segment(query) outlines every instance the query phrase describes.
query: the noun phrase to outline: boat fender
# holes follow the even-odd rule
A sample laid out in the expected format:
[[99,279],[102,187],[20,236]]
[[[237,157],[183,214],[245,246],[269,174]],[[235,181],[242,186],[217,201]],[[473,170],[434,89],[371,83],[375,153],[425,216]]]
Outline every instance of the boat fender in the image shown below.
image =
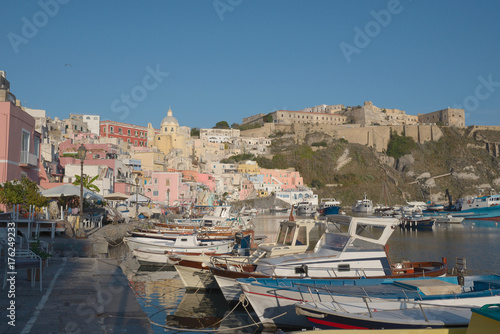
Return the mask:
[[301,315],[309,317],[319,318],[323,318],[327,315],[324,314],[321,314],[309,312],[303,309],[297,308],[296,307],[296,311],[297,315]]

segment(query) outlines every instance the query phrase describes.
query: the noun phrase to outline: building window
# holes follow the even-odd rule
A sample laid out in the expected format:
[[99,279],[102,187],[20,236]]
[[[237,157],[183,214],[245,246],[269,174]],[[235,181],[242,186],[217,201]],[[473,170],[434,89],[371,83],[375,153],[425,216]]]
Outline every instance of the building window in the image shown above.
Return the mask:
[[156,178],[154,178],[153,181],[155,185],[158,183],[158,179]]
[[137,140],[135,140],[134,143],[135,146],[139,145],[138,144]]
[[114,133],[114,131],[113,126],[110,126],[110,133]]
[[165,184],[166,186],[170,186],[170,179],[166,179],[166,183]]
[[135,134],[136,138],[138,135],[138,131],[136,129]]
[[30,134],[29,132],[23,129],[22,132],[21,152],[29,152]]
[[153,190],[153,196],[158,196],[158,190]]
[[131,143],[131,140],[129,139],[126,140],[128,141],[126,142]]
[[127,131],[127,135],[130,136],[131,135],[131,131],[129,128]]
[[106,133],[106,127],[103,127],[103,133]]
[[123,132],[122,133],[122,128],[120,128],[119,127],[118,132],[121,136]]
[[34,154],[38,159],[39,157],[39,152],[40,142],[40,138],[38,137],[34,137]]

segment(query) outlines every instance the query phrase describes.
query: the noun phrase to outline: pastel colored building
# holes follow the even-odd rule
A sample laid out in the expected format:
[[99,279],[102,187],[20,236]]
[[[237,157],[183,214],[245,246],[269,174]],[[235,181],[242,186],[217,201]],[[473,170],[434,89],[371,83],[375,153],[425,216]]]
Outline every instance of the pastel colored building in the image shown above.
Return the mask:
[[148,127],[140,126],[124,123],[106,120],[100,122],[100,133],[101,137],[119,138],[133,146],[147,147],[147,143]]
[[168,205],[190,204],[193,200],[189,184],[182,182],[182,172],[152,172],[150,177],[145,184],[145,196],[149,197],[152,201],[164,203]]
[[12,180],[18,180],[25,176],[39,184],[40,180],[39,172],[40,160],[40,148],[41,138],[40,133],[35,131],[35,119],[9,100],[0,100],[0,183]]
[[301,177],[299,172],[295,171],[279,169],[267,169],[261,168],[259,173],[263,175],[263,179],[262,181],[264,185],[271,185],[276,186],[279,185],[280,190],[294,189],[298,187],[303,186],[303,178]]
[[258,162],[252,161],[245,161],[247,162],[238,165],[238,172],[241,174],[258,174],[260,170],[260,168],[257,163]]
[[197,173],[197,177],[196,181],[206,186],[212,192],[214,192],[216,188],[216,181],[213,175],[208,173]]
[[249,180],[245,179],[241,181],[241,189],[239,193],[239,200],[246,200],[254,191],[254,183]]

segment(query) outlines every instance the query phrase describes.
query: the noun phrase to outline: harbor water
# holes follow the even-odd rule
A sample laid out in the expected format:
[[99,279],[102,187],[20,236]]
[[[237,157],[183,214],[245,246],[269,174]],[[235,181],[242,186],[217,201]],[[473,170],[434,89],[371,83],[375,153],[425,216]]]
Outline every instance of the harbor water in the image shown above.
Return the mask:
[[[276,329],[269,331],[258,325],[259,319],[252,311],[251,306],[244,303],[236,305],[228,305],[220,291],[186,291],[174,268],[167,266],[162,268],[158,267],[140,268],[136,270],[125,270],[137,298],[144,311],[148,314],[153,324],[154,333],[179,333],[183,332],[200,333],[226,332],[239,333],[275,333]],[[466,259],[467,274],[479,274],[500,273],[500,222],[465,221],[461,224],[438,224],[433,226],[432,230],[408,230],[396,228],[389,241],[389,256],[392,263],[404,261],[440,261],[444,256],[447,260],[449,272],[458,258]],[[274,242],[280,220],[287,219],[288,215],[258,215],[253,220],[257,235],[267,235],[267,242]],[[126,245],[122,245],[120,250],[122,259],[130,256]]]

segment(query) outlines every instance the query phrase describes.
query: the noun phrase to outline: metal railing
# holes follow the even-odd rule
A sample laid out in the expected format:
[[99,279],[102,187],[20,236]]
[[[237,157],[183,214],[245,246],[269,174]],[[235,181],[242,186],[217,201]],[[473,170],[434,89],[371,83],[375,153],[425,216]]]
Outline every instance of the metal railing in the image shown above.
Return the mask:
[[34,154],[27,151],[21,151],[20,164],[23,164],[31,166],[38,166],[38,156]]

